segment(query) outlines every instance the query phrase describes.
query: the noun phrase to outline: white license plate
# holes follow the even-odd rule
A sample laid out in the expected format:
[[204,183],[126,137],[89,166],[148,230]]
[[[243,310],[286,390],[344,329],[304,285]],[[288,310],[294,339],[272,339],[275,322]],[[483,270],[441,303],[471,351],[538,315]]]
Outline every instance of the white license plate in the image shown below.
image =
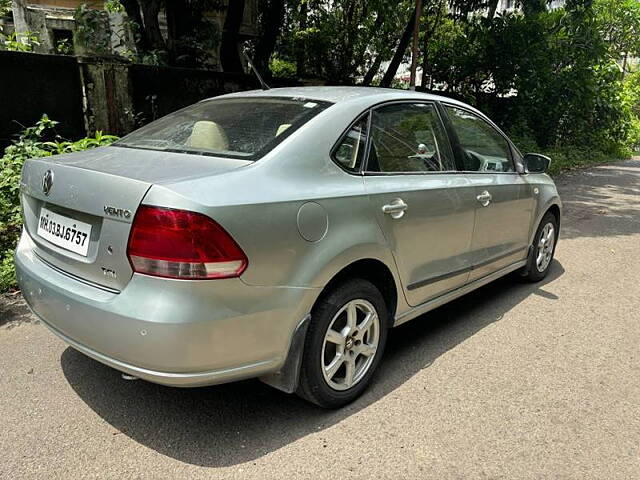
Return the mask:
[[90,239],[91,225],[53,212],[42,207],[40,214],[37,232],[39,236],[58,246],[79,254],[83,256],[87,256]]

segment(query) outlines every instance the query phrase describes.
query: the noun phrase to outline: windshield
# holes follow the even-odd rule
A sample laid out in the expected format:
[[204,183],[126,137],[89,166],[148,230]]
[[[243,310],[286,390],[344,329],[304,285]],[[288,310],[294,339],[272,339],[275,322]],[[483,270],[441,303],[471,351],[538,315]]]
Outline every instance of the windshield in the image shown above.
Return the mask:
[[296,97],[281,98],[269,97],[245,97],[244,98],[214,99],[201,102],[166,116],[126,136],[114,144],[115,146],[236,158],[251,160],[259,159],[289,135],[316,115],[331,105],[332,103]]

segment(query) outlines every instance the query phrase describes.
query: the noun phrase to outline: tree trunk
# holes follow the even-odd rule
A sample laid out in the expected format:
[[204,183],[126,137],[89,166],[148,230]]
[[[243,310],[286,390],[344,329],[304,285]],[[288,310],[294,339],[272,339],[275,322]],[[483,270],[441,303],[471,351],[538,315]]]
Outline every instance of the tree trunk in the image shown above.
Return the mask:
[[144,24],[144,35],[149,46],[150,50],[166,50],[166,45],[160,29],[158,17],[162,4],[162,0],[144,0],[140,2]]
[[488,13],[487,18],[491,20],[492,19],[494,18],[496,13],[499,1],[500,0],[490,0],[489,4],[488,5]]
[[369,86],[372,82],[379,70],[382,62],[382,55],[378,54],[375,59],[373,63],[368,70],[364,76],[362,84],[364,86]]
[[415,17],[416,13],[415,8],[410,15],[402,35],[395,53],[381,81],[380,86],[383,87],[389,87],[391,84],[397,72],[399,66],[402,61],[411,38],[415,24]]
[[181,39],[188,31],[191,18],[191,14],[184,14],[187,7],[185,0],[171,0],[166,2],[165,10],[167,22],[167,35],[168,33],[167,44],[171,63],[175,64],[181,53],[180,51]]
[[285,0],[263,0],[264,9],[262,14],[263,32],[256,45],[254,57],[253,61],[255,66],[262,75],[268,72],[269,62],[275,48],[276,42],[281,29],[285,13]]
[[420,23],[420,18],[422,10],[422,0],[416,0],[416,8],[413,33],[411,56],[410,84],[410,89],[415,90],[416,75],[418,55],[418,46]]
[[[304,77],[306,72],[305,69],[305,64],[306,54],[304,42],[300,40],[298,40],[296,48],[296,73],[298,78]],[[300,18],[299,25],[299,30],[305,30],[307,27],[307,23],[308,5],[307,1],[302,1],[300,5],[300,10],[299,14]]]
[[121,0],[121,3],[125,9],[126,15],[128,16],[129,20],[133,22],[138,30],[137,35],[135,31],[133,36],[138,54],[149,51],[149,46],[146,35],[144,35],[144,22],[141,13],[140,5],[137,0]]
[[229,2],[224,24],[220,53],[220,58],[223,71],[228,72],[242,72],[243,68],[242,63],[240,58],[239,31],[242,22],[244,11],[245,0],[234,0]]

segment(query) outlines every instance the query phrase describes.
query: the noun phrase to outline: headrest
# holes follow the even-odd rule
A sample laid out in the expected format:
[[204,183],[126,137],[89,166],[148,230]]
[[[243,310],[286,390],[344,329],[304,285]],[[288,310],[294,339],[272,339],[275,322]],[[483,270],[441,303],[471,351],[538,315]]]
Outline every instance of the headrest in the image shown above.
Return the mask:
[[210,121],[198,121],[193,125],[192,132],[187,141],[187,145],[194,147],[220,151],[225,151],[229,149],[228,139],[222,128],[215,122]]

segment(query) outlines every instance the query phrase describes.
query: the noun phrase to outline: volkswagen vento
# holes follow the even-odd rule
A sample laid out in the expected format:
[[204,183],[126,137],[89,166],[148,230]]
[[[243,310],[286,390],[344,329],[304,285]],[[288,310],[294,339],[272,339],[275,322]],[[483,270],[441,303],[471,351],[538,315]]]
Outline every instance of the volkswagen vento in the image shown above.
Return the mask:
[[173,386],[202,386],[255,377],[286,392],[294,392],[323,407],[338,407],[354,399],[364,391],[381,359],[389,329],[421,315],[468,292],[512,272],[529,282],[543,279],[550,268],[560,227],[561,204],[555,185],[546,172],[550,159],[538,154],[523,155],[496,125],[476,109],[451,99],[414,92],[354,87],[306,87],[237,93],[206,100],[155,121],[105,148],[26,161],[20,182],[25,228],[15,255],[19,284],[32,311],[58,336],[79,351],[132,377]]

